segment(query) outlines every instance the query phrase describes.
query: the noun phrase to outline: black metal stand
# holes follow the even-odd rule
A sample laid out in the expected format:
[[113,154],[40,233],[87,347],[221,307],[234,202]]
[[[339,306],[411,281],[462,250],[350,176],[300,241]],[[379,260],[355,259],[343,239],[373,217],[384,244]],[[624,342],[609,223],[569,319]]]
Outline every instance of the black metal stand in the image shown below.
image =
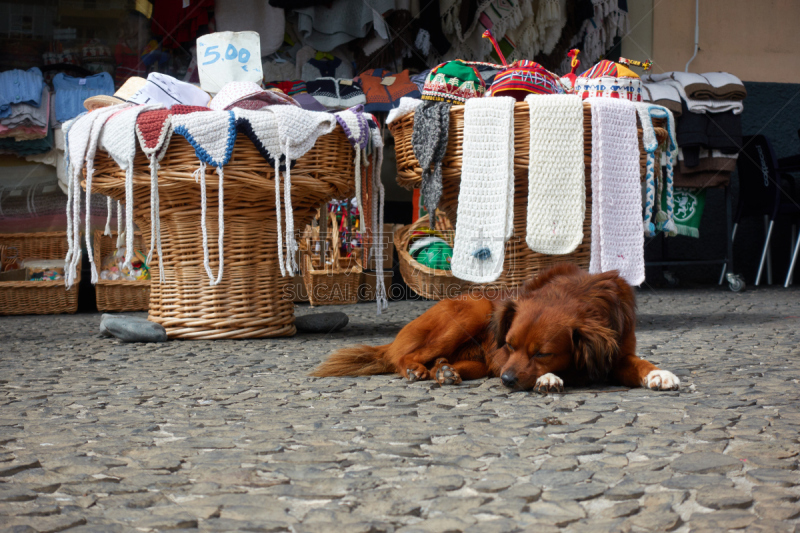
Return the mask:
[[[733,218],[732,197],[730,185],[724,187],[726,208],[726,257],[719,259],[693,260],[669,260],[668,247],[668,239],[662,236],[662,261],[647,262],[644,266],[683,266],[716,264],[725,265],[727,274],[726,278],[732,291],[737,292],[744,290],[745,286],[744,282],[741,277],[733,273]],[[666,276],[670,283],[677,283],[677,279]]]

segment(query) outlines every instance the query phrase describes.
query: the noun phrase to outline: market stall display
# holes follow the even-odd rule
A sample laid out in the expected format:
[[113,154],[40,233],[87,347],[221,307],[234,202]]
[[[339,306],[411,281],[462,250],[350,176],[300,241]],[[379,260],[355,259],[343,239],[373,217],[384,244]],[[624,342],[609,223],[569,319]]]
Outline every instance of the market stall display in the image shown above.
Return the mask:
[[117,248],[117,233],[113,232],[109,235],[104,235],[102,230],[94,230],[94,262],[101,267],[99,279],[95,286],[96,303],[98,311],[106,312],[147,311],[149,307],[150,293],[150,274],[141,251],[146,250],[141,232],[136,232],[133,240],[137,253],[138,264],[134,263],[131,270],[124,266],[125,248]]
[[[63,259],[67,251],[66,232],[0,234],[0,260],[6,272],[21,271],[25,272],[21,279],[10,281],[3,281],[0,277],[0,314],[7,315],[76,313],[78,306],[78,289],[77,285],[67,289],[62,275],[55,275],[45,278],[43,269],[36,270],[42,275],[35,275],[34,269],[25,268],[26,262],[46,260],[50,265],[54,262],[61,265],[63,274]],[[80,280],[80,267],[76,278]]]
[[[585,214],[583,220],[583,238],[575,250],[566,255],[547,255],[532,251],[525,241],[527,229],[527,215],[531,132],[529,106],[525,101],[514,104],[514,201],[513,238],[506,243],[503,272],[492,284],[513,289],[552,265],[567,261],[588,269],[590,263],[592,207],[592,116],[590,103],[583,102],[583,156],[586,198]],[[442,159],[441,171],[443,188],[439,207],[457,227],[459,195],[463,161],[464,123],[465,106],[455,105],[449,111],[448,137],[447,148]],[[423,170],[416,158],[411,140],[414,129],[414,112],[410,112],[390,122],[388,126],[395,138],[395,146],[399,184],[407,188],[419,187],[422,182]],[[640,180],[645,178],[648,156],[642,144],[642,134],[640,126],[638,130]],[[664,119],[654,119],[656,135],[660,143],[667,138]]]
[[[330,133],[319,137],[311,149],[296,161],[291,171],[291,187],[276,187],[275,167],[265,163],[263,155],[250,139],[239,137],[232,144],[230,158],[225,166],[224,209],[221,217],[206,217],[204,233],[197,230],[202,226],[201,210],[220,213],[221,190],[215,179],[207,183],[210,194],[204,194],[194,177],[199,162],[194,148],[181,136],[173,136],[159,165],[158,182],[160,217],[150,219],[151,183],[150,162],[140,150],[133,160],[132,193],[135,221],[145,235],[149,235],[154,220],[159,220],[162,252],[152,256],[149,320],[162,324],[171,338],[203,339],[272,337],[295,334],[292,300],[283,299],[283,288],[292,278],[280,276],[285,261],[279,254],[280,219],[278,198],[281,194],[290,199],[296,226],[302,227],[310,221],[319,204],[330,199],[352,195],[352,150],[341,128],[336,128]],[[99,152],[94,165],[93,189],[125,202],[125,172],[105,153]],[[217,284],[210,285],[206,266],[221,274],[223,266],[218,257],[228,258]]]

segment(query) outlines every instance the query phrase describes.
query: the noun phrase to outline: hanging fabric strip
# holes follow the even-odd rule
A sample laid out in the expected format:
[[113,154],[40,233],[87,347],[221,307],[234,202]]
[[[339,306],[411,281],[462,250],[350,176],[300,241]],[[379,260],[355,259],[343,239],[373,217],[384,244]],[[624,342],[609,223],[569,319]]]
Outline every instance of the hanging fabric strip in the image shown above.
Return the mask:
[[[293,276],[297,272],[296,255],[298,248],[294,234],[294,228],[293,211],[291,197],[291,176],[290,172],[291,166],[290,156],[286,155],[286,166],[284,184],[284,205],[286,221],[286,269],[289,276]],[[289,145],[287,140],[286,152],[288,155],[289,149]]]
[[117,201],[116,207],[117,209],[117,233],[116,248],[121,248],[124,242],[123,217],[124,218],[122,205],[122,201]]
[[281,276],[286,277],[286,270],[284,262],[282,237],[281,218],[280,184],[280,174],[279,163],[280,157],[275,157],[275,201],[276,213],[277,235],[277,244],[280,272],[281,270]]
[[92,180],[94,171],[94,167],[88,167],[86,174],[86,187],[85,194],[86,202],[85,225],[85,238],[88,256],[90,264],[91,278],[91,282],[93,285],[97,283],[98,279],[98,274],[94,259],[93,248],[92,244],[93,236],[91,230],[91,196]]
[[107,218],[105,226],[103,236],[111,236],[110,224],[112,216],[112,198],[107,196]]

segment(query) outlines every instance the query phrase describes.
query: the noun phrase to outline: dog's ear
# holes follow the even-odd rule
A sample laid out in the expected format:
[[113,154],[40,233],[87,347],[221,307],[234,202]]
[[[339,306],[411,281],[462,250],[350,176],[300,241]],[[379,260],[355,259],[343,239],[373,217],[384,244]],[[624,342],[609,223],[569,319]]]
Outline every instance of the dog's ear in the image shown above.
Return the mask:
[[619,348],[614,331],[591,321],[574,326],[572,336],[575,367],[579,369],[585,368],[590,377],[594,381],[601,381],[606,378],[610,370],[613,359]]
[[506,345],[506,337],[510,328],[516,313],[516,303],[512,300],[506,300],[496,306],[492,316],[492,327],[498,348]]

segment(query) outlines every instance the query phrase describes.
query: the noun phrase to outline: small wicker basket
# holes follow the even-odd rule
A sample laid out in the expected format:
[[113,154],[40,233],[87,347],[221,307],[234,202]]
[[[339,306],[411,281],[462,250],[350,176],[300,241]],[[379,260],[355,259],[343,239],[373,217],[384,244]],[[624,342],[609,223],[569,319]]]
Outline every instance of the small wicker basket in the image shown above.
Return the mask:
[[[471,283],[455,277],[450,270],[434,269],[421,264],[414,259],[408,251],[410,236],[417,228],[429,226],[429,215],[420,218],[412,224],[397,229],[394,238],[399,260],[401,276],[410,289],[417,294],[427,299],[438,300],[456,297],[470,287]],[[448,218],[441,213],[437,213],[438,223],[437,228],[444,236],[449,245],[453,246],[454,232]]]
[[[128,311],[145,311],[149,310],[150,286],[150,280],[133,281],[125,280],[100,280],[95,284],[96,302],[99,311],[123,312]],[[110,236],[104,236],[102,230],[94,230],[94,260],[99,273],[101,269],[102,259],[115,251],[116,247],[116,231]],[[134,247],[139,250],[146,251],[141,232],[134,232]]]
[[329,232],[331,236],[331,259],[329,265],[325,259],[326,255],[322,249],[319,255],[309,251],[305,254],[305,258],[302,270],[307,293],[312,307],[318,305],[336,305],[357,303],[359,299],[359,287],[362,281],[363,271],[357,260],[358,251],[354,251],[351,257],[341,257],[340,250],[339,232],[335,230]]
[[[80,263],[78,264],[76,282],[68,291],[64,280],[48,281],[12,281],[0,282],[0,315],[48,314],[75,313],[78,307],[78,288],[80,280]],[[22,234],[0,234],[0,246],[4,246],[8,249],[15,249],[20,258],[27,260],[35,259],[42,260],[64,260],[67,252],[67,241],[66,232],[50,232],[46,233]]]

